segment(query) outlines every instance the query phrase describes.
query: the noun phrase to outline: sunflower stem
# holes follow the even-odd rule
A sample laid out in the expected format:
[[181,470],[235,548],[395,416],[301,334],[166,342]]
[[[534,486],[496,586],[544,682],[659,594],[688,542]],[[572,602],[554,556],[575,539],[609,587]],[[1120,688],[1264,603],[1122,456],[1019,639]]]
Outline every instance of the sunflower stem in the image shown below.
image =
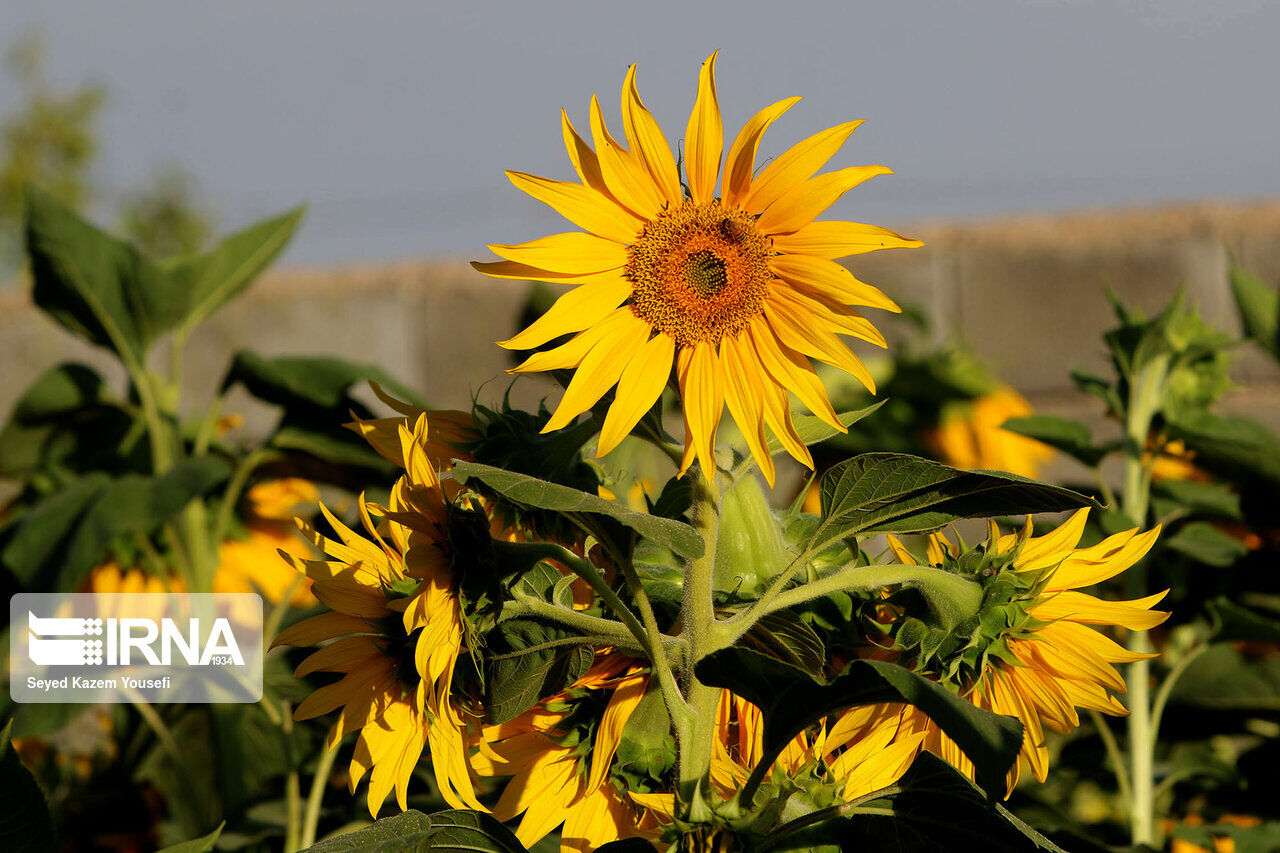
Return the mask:
[[686,562],[683,599],[680,622],[688,654],[687,664],[683,670],[683,695],[691,713],[686,719],[676,719],[678,751],[679,796],[684,819],[696,823],[709,821],[712,817],[707,797],[716,715],[720,691],[703,684],[693,671],[697,662],[725,644],[716,619],[714,604],[714,569],[719,527],[720,485],[718,481],[707,482],[701,474],[693,472],[691,524],[700,534],[704,543],[703,555]]
[[[1151,478],[1149,465],[1144,457],[1153,419],[1160,410],[1169,369],[1169,355],[1152,357],[1132,378],[1126,416],[1126,452],[1121,509],[1134,524],[1144,525],[1148,514]],[[1149,660],[1143,659],[1130,664],[1128,684],[1128,702],[1129,772],[1132,795],[1130,803],[1130,821],[1131,839],[1135,845],[1153,845],[1155,840],[1154,799],[1155,795],[1154,766],[1153,710],[1150,689],[1151,669]],[[1147,594],[1146,570],[1139,564],[1126,573],[1130,597],[1139,598]],[[1153,649],[1146,631],[1129,631],[1126,646],[1135,653],[1149,654]]]

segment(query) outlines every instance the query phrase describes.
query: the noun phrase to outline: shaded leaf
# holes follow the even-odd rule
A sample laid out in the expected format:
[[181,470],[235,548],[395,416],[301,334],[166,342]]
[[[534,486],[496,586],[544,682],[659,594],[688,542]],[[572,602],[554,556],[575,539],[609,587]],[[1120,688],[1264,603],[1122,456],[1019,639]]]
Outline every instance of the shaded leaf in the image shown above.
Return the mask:
[[829,679],[817,679],[799,668],[748,649],[735,647],[715,652],[696,664],[696,676],[707,685],[727,688],[761,708],[763,716],[763,759],[751,777],[758,783],[787,743],[803,730],[829,714],[848,708],[887,702],[904,702],[920,709],[948,735],[973,762],[979,783],[994,796],[1004,795],[1006,775],[1021,748],[1022,726],[1014,719],[979,709],[936,683],[903,668],[888,663],[866,660],[853,661],[841,674]]
[[307,849],[307,853],[429,853],[527,853],[514,834],[489,814],[466,810],[448,810],[429,815],[410,810],[397,815],[377,820],[372,824],[356,831],[323,841]]
[[692,527],[682,522],[631,510],[618,501],[607,500],[591,494],[524,475],[473,462],[458,462],[453,469],[454,477],[464,484],[475,479],[512,502],[534,508],[552,510],[564,515],[587,514],[603,515],[615,520],[645,537],[667,546],[682,556],[693,557],[701,555],[703,548],[702,539]]
[[157,853],[208,853],[213,850],[225,824],[225,822],[212,832],[202,837],[163,848]]
[[809,547],[821,548],[837,540],[871,532],[923,532],[935,530],[959,519],[1062,511],[1084,507],[1100,507],[1095,500],[1074,491],[1006,473],[983,471],[960,471],[936,462],[904,454],[874,452],[861,454],[837,465],[823,475],[820,486],[822,517]]
[[0,849],[14,853],[48,853],[58,848],[50,814],[43,795],[33,776],[22,763],[12,746],[10,736],[12,725],[11,720],[0,733],[0,796],[5,806],[0,813]]
[[299,405],[338,411],[344,414],[350,400],[348,393],[352,386],[374,380],[402,399],[421,405],[419,397],[378,367],[325,356],[290,356],[266,357],[246,349],[236,353],[222,386],[224,390],[239,382],[256,397],[287,408]]
[[1274,484],[1280,483],[1280,441],[1273,430],[1258,422],[1244,417],[1215,415],[1208,412],[1195,412],[1171,421],[1166,425],[1169,439],[1184,441],[1188,449],[1195,452],[1197,465],[1213,472],[1250,481],[1261,479]]
[[530,619],[516,618],[501,622],[488,635],[485,671],[486,691],[486,720],[494,724],[503,723],[519,715],[542,699],[560,691],[576,680],[590,668],[594,654],[592,646],[565,642],[576,636],[569,631]]
[[1152,504],[1158,517],[1162,518],[1174,514],[1190,514],[1237,520],[1242,518],[1240,496],[1227,485],[1216,483],[1204,483],[1191,480],[1169,479],[1152,484]]
[[1002,423],[1002,429],[1039,441],[1058,450],[1090,467],[1096,466],[1113,448],[1094,444],[1089,428],[1086,424],[1072,419],[1043,414],[1010,418]]
[[1162,546],[1205,565],[1220,568],[1230,566],[1248,553],[1246,546],[1239,540],[1220,530],[1208,522],[1196,521],[1183,526],[1171,537],[1163,541]]
[[1229,278],[1238,313],[1247,336],[1276,358],[1280,358],[1280,291],[1266,284],[1257,276],[1239,267],[1232,267]]
[[1237,640],[1280,643],[1280,613],[1273,610],[1262,612],[1243,606],[1224,597],[1207,602],[1206,607],[1211,619],[1213,628],[1213,639],[1223,641],[1233,641]]

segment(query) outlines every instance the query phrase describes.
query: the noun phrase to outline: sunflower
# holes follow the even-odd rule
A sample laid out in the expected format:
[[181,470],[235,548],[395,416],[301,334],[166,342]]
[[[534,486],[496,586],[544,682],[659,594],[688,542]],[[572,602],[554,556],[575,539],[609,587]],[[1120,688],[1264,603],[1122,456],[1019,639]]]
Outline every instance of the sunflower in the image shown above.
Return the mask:
[[452,807],[478,809],[467,755],[474,739],[466,710],[450,691],[458,657],[464,650],[464,622],[450,567],[450,547],[445,534],[445,501],[439,478],[427,455],[428,418],[423,414],[411,429],[399,426],[401,453],[407,472],[392,488],[389,508],[376,507],[360,496],[359,511],[366,535],[353,532],[322,505],[320,509],[339,539],[330,539],[300,520],[305,536],[331,559],[309,560],[281,555],[313,581],[313,593],[330,611],[303,620],[282,632],[273,645],[309,646],[328,643],[301,662],[295,674],[300,677],[318,671],[341,673],[343,678],[314,692],[297,707],[295,720],[310,719],[343,708],[328,740],[332,750],[345,734],[361,730],[350,769],[351,789],[369,772],[368,806],[374,816],[393,787],[401,810],[406,808],[407,784],[424,750],[429,752],[441,794]]
[[1054,451],[1045,444],[1003,429],[1002,424],[1010,418],[1031,415],[1033,410],[1029,402],[1013,388],[1002,385],[971,401],[963,413],[948,413],[937,428],[926,435],[926,441],[946,463],[962,470],[982,469],[1006,471],[1030,478],[1036,478],[1042,466],[1053,457]]
[[879,249],[923,245],[878,226],[814,219],[851,188],[891,169],[868,165],[816,174],[861,122],[844,123],[800,142],[756,173],[755,158],[765,130],[800,99],[788,98],[758,112],[731,143],[721,170],[723,140],[713,54],[701,67],[696,99],[684,138],[684,180],[662,130],[638,97],[633,64],[622,87],[621,109],[627,148],[609,133],[596,97],[589,108],[593,151],[562,112],[562,129],[569,158],[581,182],[562,182],[508,170],[515,186],[550,206],[584,231],[557,234],[522,244],[489,246],[503,261],[472,264],[488,276],[575,285],[540,319],[501,346],[526,351],[571,334],[569,342],[531,356],[511,372],[577,369],[545,430],[562,428],[616,387],[597,446],[598,456],[610,452],[657,401],[675,368],[687,428],[681,474],[697,459],[708,480],[715,475],[715,433],[726,405],[769,482],[775,473],[766,438],[770,431],[795,458],[812,467],[812,457],[792,425],[788,391],[834,428],[844,432],[810,360],[815,359],[846,370],[874,392],[871,374],[840,336],[849,336],[884,347],[884,338],[853,306],[900,310],[883,292],[858,280],[834,259]]
[[219,546],[218,563],[213,582],[213,591],[221,593],[239,593],[260,592],[268,602],[279,602],[287,595],[292,606],[307,607],[315,604],[316,600],[305,577],[298,583],[299,575],[277,556],[282,550],[300,558],[312,556],[312,549],[299,539],[292,519],[299,506],[314,506],[320,497],[317,488],[308,480],[297,478],[281,478],[257,483],[245,494],[250,513],[245,520],[245,537],[229,538]]
[[[479,755],[473,760],[480,775],[511,777],[492,813],[504,822],[521,817],[515,834],[524,845],[531,846],[556,828],[561,827],[561,851],[590,851],[610,841],[634,837],[652,837],[657,824],[632,803],[609,772],[623,730],[648,687],[648,671],[627,656],[607,650],[599,653],[591,668],[562,693],[547,699],[510,721],[484,728]],[[603,702],[603,711],[591,712]]]
[[[1118,576],[1147,554],[1159,535],[1159,526],[1142,534],[1135,529],[1113,535],[1088,548],[1077,548],[1089,515],[1085,508],[1045,536],[1031,537],[1030,518],[1022,532],[1000,535],[993,523],[986,548],[993,562],[982,570],[984,577],[1007,591],[996,604],[993,585],[987,588],[985,608],[998,606],[1003,627],[997,636],[975,637],[939,669],[943,677],[958,681],[961,694],[975,706],[1019,719],[1025,729],[1019,759],[1009,773],[1008,785],[1011,792],[1025,765],[1039,782],[1045,780],[1049,764],[1044,728],[1064,733],[1079,725],[1078,707],[1121,717],[1129,713],[1113,694],[1126,692],[1126,683],[1114,665],[1156,656],[1127,650],[1093,627],[1122,627],[1130,631],[1148,630],[1164,622],[1170,614],[1150,609],[1166,596],[1163,592],[1132,601],[1106,601],[1078,590]],[[974,768],[953,741],[915,707],[891,705],[867,726],[892,727],[898,737],[921,737],[922,745],[973,778]],[[942,535],[929,536],[928,564],[954,570],[957,551]],[[919,563],[896,538],[890,536],[890,546],[901,563]]]

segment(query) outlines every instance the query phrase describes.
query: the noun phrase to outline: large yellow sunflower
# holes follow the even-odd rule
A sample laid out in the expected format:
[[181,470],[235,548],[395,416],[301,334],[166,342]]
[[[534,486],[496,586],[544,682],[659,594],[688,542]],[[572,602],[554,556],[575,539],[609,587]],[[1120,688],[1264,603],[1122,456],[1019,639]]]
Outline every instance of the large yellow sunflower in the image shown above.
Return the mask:
[[330,736],[330,749],[346,734],[361,730],[351,765],[351,788],[370,770],[368,804],[374,815],[394,787],[400,809],[406,808],[407,784],[425,748],[429,752],[441,794],[452,807],[480,809],[472,784],[468,754],[475,738],[466,712],[450,692],[455,667],[464,647],[464,623],[451,570],[440,480],[427,454],[428,417],[421,415],[411,429],[400,424],[400,455],[407,472],[392,489],[389,509],[380,508],[360,498],[359,507],[366,536],[351,530],[322,506],[324,516],[339,537],[336,541],[299,522],[309,539],[332,559],[302,560],[285,554],[286,559],[313,581],[313,594],[331,611],[305,619],[282,632],[274,644],[300,646],[328,643],[304,660],[295,673],[300,676],[319,671],[342,673],[343,678],[314,692],[296,708],[295,719],[308,719],[343,708]]
[[[1118,716],[1129,713],[1113,694],[1126,692],[1126,683],[1114,665],[1155,656],[1129,651],[1092,627],[1122,627],[1131,631],[1147,630],[1164,622],[1170,614],[1151,610],[1166,594],[1160,593],[1132,601],[1109,601],[1078,591],[1119,575],[1147,554],[1159,535],[1159,527],[1140,534],[1137,529],[1115,534],[1088,548],[1077,548],[1089,515],[1086,508],[1046,535],[1032,538],[1030,524],[1019,533],[999,535],[993,524],[988,553],[1013,556],[1008,569],[1031,580],[1029,599],[1015,603],[1027,616],[997,639],[999,651],[984,655],[983,669],[962,688],[962,695],[975,706],[1018,718],[1025,728],[1020,757],[1008,775],[1009,790],[1016,784],[1023,766],[1029,767],[1036,780],[1044,781],[1049,766],[1044,727],[1064,733],[1079,725],[1078,707]],[[928,718],[912,706],[886,706],[889,712],[867,717],[864,729],[892,728],[898,738],[923,736],[922,748],[933,752],[973,778],[973,766],[956,745]],[[955,550],[945,538],[936,534],[929,538],[928,563],[943,567]],[[917,564],[917,560],[892,536],[889,545],[902,563]]]
[[884,338],[853,306],[900,310],[883,292],[858,280],[834,259],[885,248],[923,245],[878,226],[814,219],[851,188],[890,170],[882,166],[852,167],[815,175],[861,122],[847,122],[802,141],[756,172],[755,159],[765,129],[800,99],[788,98],[762,110],[749,121],[730,146],[721,171],[723,132],[716,91],[714,54],[702,65],[695,104],[683,140],[683,177],[664,134],[638,96],[633,64],[623,84],[621,106],[627,148],[609,133],[597,98],[589,110],[593,151],[562,112],[562,127],[569,158],[581,182],[563,182],[508,170],[510,181],[582,229],[515,245],[490,245],[503,261],[473,265],[488,276],[575,285],[541,319],[501,345],[529,350],[571,333],[569,342],[531,356],[512,373],[577,368],[546,430],[563,427],[617,386],[597,443],[599,456],[611,451],[656,402],[675,368],[687,427],[682,474],[697,456],[706,477],[715,475],[715,435],[726,404],[769,482],[775,473],[765,437],[771,431],[795,458],[811,466],[811,456],[792,426],[788,392],[835,428],[843,431],[810,360],[814,358],[846,370],[874,391],[871,376],[840,336],[850,336],[884,347]]
[[[515,835],[528,847],[561,826],[561,851],[591,851],[608,842],[631,837],[654,837],[657,823],[630,800],[608,773],[623,731],[648,686],[648,671],[627,656],[605,650],[599,654],[592,667],[562,694],[549,698],[507,723],[485,727],[479,755],[472,759],[479,774],[493,776],[512,776],[492,812],[503,822],[521,817]],[[595,734],[586,738],[574,724],[583,722],[573,709],[584,701],[584,694],[609,697],[599,718],[588,721]]]

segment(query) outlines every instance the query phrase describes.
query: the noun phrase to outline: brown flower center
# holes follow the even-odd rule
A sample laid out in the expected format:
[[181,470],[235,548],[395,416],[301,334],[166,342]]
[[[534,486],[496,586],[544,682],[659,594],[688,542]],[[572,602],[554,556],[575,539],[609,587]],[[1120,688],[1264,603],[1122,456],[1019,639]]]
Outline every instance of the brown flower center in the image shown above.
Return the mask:
[[686,200],[680,207],[666,210],[650,221],[630,248],[626,274],[634,287],[630,306],[635,314],[658,331],[668,334],[682,347],[705,341],[718,342],[724,335],[736,335],[744,329],[751,318],[760,315],[773,276],[767,262],[774,253],[770,239],[757,229],[753,218],[743,211],[725,209],[718,200],[697,204]]

